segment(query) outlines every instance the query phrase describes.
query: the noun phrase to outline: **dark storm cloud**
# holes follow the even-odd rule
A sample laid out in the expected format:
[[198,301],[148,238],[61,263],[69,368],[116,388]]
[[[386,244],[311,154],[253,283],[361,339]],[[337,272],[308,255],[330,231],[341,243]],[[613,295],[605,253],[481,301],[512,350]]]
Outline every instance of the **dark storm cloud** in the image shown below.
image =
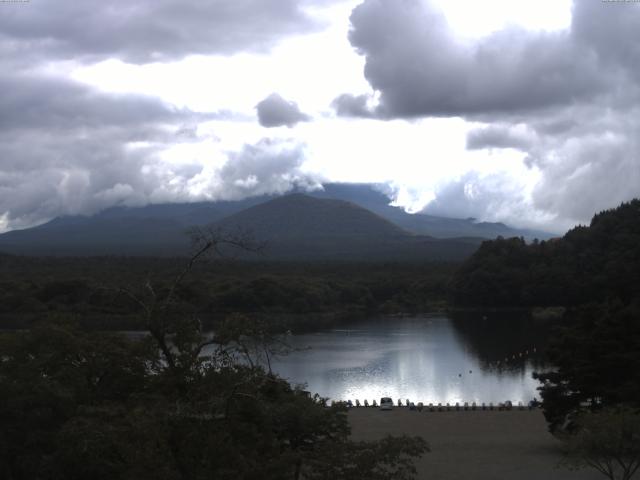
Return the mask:
[[309,121],[311,117],[301,112],[298,106],[295,102],[286,100],[277,93],[273,93],[267,97],[256,105],[257,112],[260,125],[267,128],[285,126],[292,127],[301,122]]
[[0,51],[4,57],[21,57],[33,61],[38,58],[95,62],[112,57],[134,63],[176,60],[191,54],[230,54],[241,51],[265,51],[285,36],[316,30],[322,26],[304,10],[310,5],[330,1],[292,0],[206,0],[179,2],[172,0],[140,0],[129,2],[58,0],[54,1],[33,0],[29,2],[0,4]]

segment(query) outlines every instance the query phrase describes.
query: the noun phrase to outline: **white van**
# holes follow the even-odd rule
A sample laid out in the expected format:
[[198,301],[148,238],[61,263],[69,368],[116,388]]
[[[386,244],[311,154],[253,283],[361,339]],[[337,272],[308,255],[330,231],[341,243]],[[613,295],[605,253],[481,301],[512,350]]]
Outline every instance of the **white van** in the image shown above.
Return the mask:
[[393,406],[393,402],[391,398],[389,397],[382,397],[380,401],[380,410],[392,410]]

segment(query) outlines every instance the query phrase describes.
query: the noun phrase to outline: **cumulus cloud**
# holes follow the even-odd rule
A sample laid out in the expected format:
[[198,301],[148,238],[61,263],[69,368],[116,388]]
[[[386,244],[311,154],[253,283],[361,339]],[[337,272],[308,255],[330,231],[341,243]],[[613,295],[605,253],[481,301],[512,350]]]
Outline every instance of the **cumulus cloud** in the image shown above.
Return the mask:
[[240,151],[228,153],[228,162],[216,173],[209,192],[210,197],[228,200],[235,200],[251,196],[266,194],[281,194],[298,187],[306,190],[320,188],[319,180],[314,176],[302,171],[301,167],[305,159],[304,145],[291,140],[278,140],[265,138],[254,144],[246,144]]
[[636,106],[623,112],[614,112],[592,106],[563,112],[559,116],[566,118],[578,115],[585,120],[580,126],[575,126],[567,132],[540,134],[540,144],[531,149],[528,159],[532,167],[541,169],[542,177],[533,192],[533,204],[542,210],[554,212],[561,218],[569,219],[573,222],[586,223],[596,211],[614,207],[623,201],[640,196],[640,122],[640,107]]
[[526,185],[516,181],[506,173],[482,174],[475,171],[471,171],[452,181],[439,186],[434,192],[434,199],[420,212],[431,215],[462,218],[472,218],[487,221],[501,221],[506,218],[517,219],[516,225],[520,227],[538,225],[542,222],[547,223],[550,219],[534,209],[528,200],[526,193]]
[[128,94],[103,94],[82,84],[59,77],[20,72],[0,78],[0,90],[11,94],[0,96],[0,130],[48,129],[50,131],[67,131],[80,128],[93,129],[100,127],[115,126],[125,128],[136,128],[138,138],[141,127],[170,119],[180,119],[206,120],[219,117],[217,114],[198,114],[184,110],[175,109],[153,97]]
[[277,93],[272,93],[256,105],[257,112],[260,125],[268,128],[286,126],[290,128],[301,122],[309,121],[311,118],[310,116],[301,112],[298,106],[295,102],[286,100]]
[[[601,20],[604,16],[610,30],[615,30],[617,10],[613,16],[599,0],[580,1],[575,4],[576,21],[571,31],[534,32],[512,27],[483,38],[471,45],[459,42],[450,30],[443,14],[421,0],[367,0],[353,11],[351,18],[352,27],[349,38],[352,44],[366,60],[365,75],[373,89],[380,92],[380,103],[375,112],[378,117],[386,118],[429,116],[447,116],[519,112],[570,104],[606,92],[618,73],[604,69],[601,52],[593,48],[591,30],[581,19],[590,15]],[[338,101],[338,107],[354,99],[347,96]],[[630,60],[631,54],[624,58]]]
[[115,204],[143,204],[165,189],[170,179],[179,178],[180,172],[174,172],[160,161],[157,154],[169,144],[187,141],[182,132],[198,122],[213,116],[173,108],[154,98],[138,95],[116,95],[100,93],[81,84],[60,78],[17,73],[0,79],[0,88],[13,94],[0,97],[0,207],[6,228],[26,227],[62,214],[90,213]]
[[140,63],[174,60],[193,54],[230,54],[241,51],[265,51],[284,36],[318,30],[322,25],[307,12],[307,7],[318,2],[309,0],[202,0],[194,2],[176,2],[172,0],[139,0],[133,3],[65,0],[58,0],[54,2],[39,1],[3,6],[0,22],[0,51],[4,57],[22,58],[32,60],[36,58],[95,62],[110,58],[117,58],[127,62]]
[[[171,107],[154,98],[137,95],[118,95],[101,93],[81,84],[58,78],[18,74],[1,79],[0,86],[16,94],[0,98],[0,207],[3,230],[28,227],[61,215],[90,214],[114,205],[138,205],[199,199],[228,200],[270,193],[283,193],[295,187],[314,188],[319,183],[300,169],[304,159],[304,145],[294,141],[264,139],[254,144],[245,145],[241,150],[227,153],[227,162],[221,167],[206,174],[203,165],[195,163],[170,164],[162,159],[161,154],[166,148],[177,143],[199,141],[196,126],[200,121],[216,118],[218,114],[204,114]],[[200,193],[196,195],[191,187],[196,183],[200,186]]]
[[[113,59],[140,64],[178,60],[190,55],[229,55],[241,52],[265,52],[285,37],[317,31],[325,25],[310,13],[310,7],[332,3],[338,0],[208,0],[178,3],[171,0],[142,0],[134,3],[61,0],[54,2],[36,1],[3,5],[0,20],[0,91],[4,92],[0,99],[0,229],[28,227],[60,215],[90,214],[113,205],[140,205],[151,202],[184,201],[194,199],[194,191],[207,198],[220,198],[284,188],[286,184],[304,183],[296,165],[290,163],[303,151],[265,142],[229,155],[229,160],[223,169],[212,174],[200,161],[181,158],[169,163],[163,155],[167,149],[182,144],[202,141],[198,134],[198,125],[207,120],[237,120],[233,112],[198,113],[169,105],[157,98],[131,94],[108,94],[61,76],[61,72],[70,67]],[[265,113],[273,118],[284,114],[286,124],[307,119],[300,111],[295,119],[290,110],[276,108]],[[255,157],[254,173],[241,176],[248,171],[251,154]],[[253,178],[265,185],[252,185]]]
[[[342,95],[333,102],[338,115],[380,118],[461,117],[484,125],[469,132],[466,143],[469,150],[512,148],[522,151],[525,165],[538,171],[540,180],[528,199],[529,215],[554,218],[556,227],[587,221],[594,212],[640,195],[640,126],[638,121],[640,94],[640,8],[633,3],[592,0],[574,0],[570,29],[560,31],[532,31],[511,27],[471,42],[461,43],[450,30],[442,13],[425,0],[366,0],[352,11],[349,40],[365,60],[365,76],[376,94],[377,105],[372,109],[369,96]],[[491,220],[499,210],[493,202],[479,201],[486,196],[468,193],[487,185],[507,192],[516,206],[521,204],[521,197],[504,182],[498,185],[488,178],[453,180],[428,207],[432,212],[466,214]],[[515,219],[514,213],[504,218]]]
[[343,94],[333,100],[332,105],[338,116],[351,117],[371,118],[375,117],[374,109],[371,106],[373,99],[370,95],[364,94],[359,95]]

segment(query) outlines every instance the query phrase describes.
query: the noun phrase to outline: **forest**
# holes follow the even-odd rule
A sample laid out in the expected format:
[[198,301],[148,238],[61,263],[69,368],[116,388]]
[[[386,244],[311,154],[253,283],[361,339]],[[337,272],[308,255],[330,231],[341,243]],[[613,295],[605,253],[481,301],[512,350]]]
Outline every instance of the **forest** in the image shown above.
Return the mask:
[[[230,313],[250,314],[267,320],[281,329],[297,331],[314,329],[367,315],[377,314],[412,313],[442,309],[446,303],[448,282],[457,265],[449,263],[408,264],[404,263],[293,263],[225,261],[213,261],[209,259],[197,264],[177,289],[176,298],[184,311],[197,316],[209,328]],[[44,316],[72,315],[84,327],[95,330],[134,330],[141,327],[137,322],[139,307],[124,293],[152,281],[157,289],[168,288],[186,260],[179,258],[112,257],[25,257],[0,255],[0,324],[4,328],[24,328]]]
[[617,298],[626,303],[640,297],[640,200],[636,199],[611,210],[604,211],[594,216],[589,226],[577,226],[559,238],[527,244],[522,238],[500,238],[483,242],[477,252],[458,269],[451,282],[451,294],[456,305],[491,306],[576,306],[589,302]]
[[556,370],[538,373],[546,418],[552,431],[575,426],[573,421],[580,410],[599,411],[606,408],[625,406],[637,409],[640,405],[640,199],[594,215],[589,226],[577,226],[561,238],[528,244],[518,237],[484,242],[476,253],[456,271],[449,285],[455,305],[493,307],[510,307],[558,306],[567,307],[564,317],[558,322],[549,342],[547,357]]
[[[205,239],[194,254],[177,269],[175,263],[157,283],[147,274],[148,264],[125,266],[117,261],[108,279],[121,282],[122,287],[89,287],[83,279],[53,280],[47,275],[60,269],[48,260],[33,259],[26,269],[2,285],[20,285],[13,292],[17,306],[35,316],[27,330],[2,333],[0,340],[0,476],[9,480],[38,479],[286,479],[412,479],[416,471],[412,460],[428,451],[428,444],[420,437],[388,437],[376,442],[352,442],[344,404],[328,405],[326,400],[288,383],[263,366],[258,358],[284,348],[270,324],[236,312],[217,323],[215,333],[208,331],[198,317],[198,309],[206,307],[185,287],[199,259],[225,239]],[[134,326],[148,334],[138,338],[79,325],[78,319],[95,310],[104,313],[124,313]],[[325,285],[310,283],[293,293],[277,283],[258,283],[257,292],[269,288],[284,295],[331,288],[328,278]],[[349,297],[329,292],[326,297],[341,305],[359,301],[360,290]],[[65,266],[76,275],[93,263],[73,260]],[[30,281],[29,267],[41,271],[42,286]],[[259,296],[254,308],[278,307],[277,303],[263,304]],[[336,287],[334,292],[351,292],[348,287]],[[211,353],[204,354],[204,347],[215,347]],[[124,268],[130,275],[117,276]],[[109,259],[94,260],[109,265]]]

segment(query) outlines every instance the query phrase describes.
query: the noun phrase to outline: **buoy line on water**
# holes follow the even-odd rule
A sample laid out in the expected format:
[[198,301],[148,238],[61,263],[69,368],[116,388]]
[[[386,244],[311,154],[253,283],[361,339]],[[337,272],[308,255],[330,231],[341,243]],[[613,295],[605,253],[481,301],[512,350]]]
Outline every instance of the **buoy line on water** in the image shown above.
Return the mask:
[[498,360],[494,362],[489,362],[489,368],[495,367],[499,367],[502,365],[507,365],[511,362],[527,358],[530,355],[537,353],[537,348],[538,347],[534,346],[529,349],[524,350],[507,356],[502,360]]

